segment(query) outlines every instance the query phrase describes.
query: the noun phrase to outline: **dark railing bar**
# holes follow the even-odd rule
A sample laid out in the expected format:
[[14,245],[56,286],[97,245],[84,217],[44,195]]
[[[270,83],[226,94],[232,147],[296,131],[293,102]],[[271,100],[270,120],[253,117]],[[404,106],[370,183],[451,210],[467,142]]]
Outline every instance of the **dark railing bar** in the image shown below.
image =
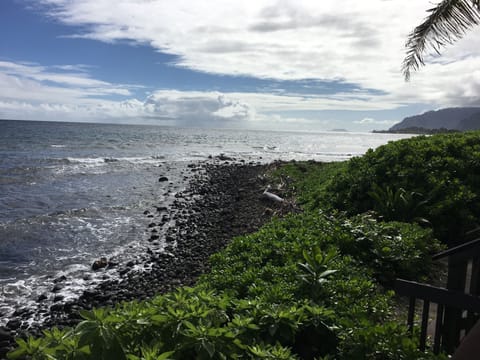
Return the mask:
[[408,314],[407,319],[407,325],[410,332],[413,333],[414,314],[415,312],[416,298],[414,297],[410,297]]
[[421,327],[420,342],[419,347],[421,351],[425,351],[426,339],[428,323],[430,301],[424,299],[423,303],[422,318]]
[[440,351],[440,344],[442,333],[443,321],[443,317],[444,307],[442,304],[438,304],[437,306],[436,321],[435,328],[434,345],[433,350],[434,354],[438,354]]
[[475,247],[480,244],[480,238],[479,238],[454,247],[438,253],[433,255],[432,258],[433,260],[437,260],[442,258],[448,256],[462,252],[465,252],[471,250],[471,248]]
[[438,304],[442,304],[449,307],[475,312],[480,312],[480,298],[462,293],[453,291],[447,289],[400,279],[395,280],[395,290],[399,295],[418,298],[419,299],[427,300]]
[[467,235],[467,236],[475,233],[480,232],[480,227],[477,227],[473,229],[466,232],[465,235]]

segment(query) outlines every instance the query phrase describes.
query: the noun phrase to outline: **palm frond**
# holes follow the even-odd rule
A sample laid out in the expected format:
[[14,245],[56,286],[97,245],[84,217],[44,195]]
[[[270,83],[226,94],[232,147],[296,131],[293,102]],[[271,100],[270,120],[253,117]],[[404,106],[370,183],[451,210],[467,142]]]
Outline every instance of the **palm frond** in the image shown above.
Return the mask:
[[469,28],[480,23],[480,0],[443,0],[435,7],[427,11],[431,14],[426,19],[409,34],[406,44],[407,50],[407,54],[402,65],[402,71],[406,80],[409,81],[412,70],[417,70],[424,65],[423,55],[427,50],[431,49],[440,54],[440,48],[446,45],[454,42],[462,37]]

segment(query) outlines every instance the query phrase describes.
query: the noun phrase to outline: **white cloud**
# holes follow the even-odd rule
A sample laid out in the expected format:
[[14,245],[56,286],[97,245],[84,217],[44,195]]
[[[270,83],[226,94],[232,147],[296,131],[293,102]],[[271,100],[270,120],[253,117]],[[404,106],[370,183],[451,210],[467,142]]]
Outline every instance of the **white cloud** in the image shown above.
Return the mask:
[[354,121],[355,123],[362,124],[370,124],[375,123],[375,119],[371,118],[362,118],[364,119]]
[[[201,125],[207,123],[219,123],[247,121],[253,117],[253,111],[249,105],[238,98],[230,95],[217,92],[210,92],[188,91],[184,92],[175,90],[161,90],[153,93],[145,100],[144,105],[150,112],[154,116],[175,119],[179,125]],[[214,126],[216,124],[209,124]]]
[[397,120],[377,120],[373,118],[372,118],[367,117],[362,119],[353,121],[355,124],[366,125],[393,125],[399,121]]
[[[19,100],[35,102],[43,102],[61,99],[62,103],[81,103],[88,104],[101,102],[102,97],[113,95],[128,96],[132,96],[128,85],[114,84],[92,78],[89,75],[85,70],[77,71],[81,66],[74,66],[64,65],[49,67],[42,66],[37,64],[0,61],[0,99],[15,101]],[[69,68],[76,71],[64,71]],[[55,71],[60,68],[60,72]]]
[[340,7],[337,0],[251,0],[241,1],[211,0],[207,3],[189,0],[161,1],[122,0],[113,6],[111,0],[42,0],[50,15],[66,24],[81,25],[86,32],[72,35],[110,42],[124,40],[147,44],[162,52],[178,55],[175,65],[209,73],[251,76],[260,78],[287,79],[318,79],[328,81],[344,81],[357,84],[363,88],[380,90],[388,94],[390,102],[425,103],[436,105],[480,105],[475,93],[480,86],[479,76],[470,76],[475,69],[480,69],[480,32],[473,32],[458,44],[448,49],[441,60],[432,58],[436,65],[430,65],[414,76],[411,83],[405,83],[400,72],[400,65],[404,56],[404,45],[407,35],[426,15],[425,10],[432,7],[431,0],[406,1],[402,0],[344,0]]
[[[218,126],[243,127],[247,125],[258,126],[261,121],[264,127],[271,126],[288,125],[295,121],[305,126],[309,124],[315,127],[328,126],[320,119],[313,120],[291,115],[292,113],[342,109],[347,110],[367,110],[394,109],[399,105],[389,99],[372,95],[368,92],[340,93],[332,95],[305,95],[283,92],[273,93],[196,91],[161,90],[151,92],[145,99],[136,99],[132,97],[129,89],[135,87],[108,83],[91,77],[86,67],[79,65],[58,65],[54,67],[46,67],[38,64],[9,62],[3,61],[0,65],[0,117],[24,119],[95,121],[107,120],[112,121],[149,122],[162,121],[171,125]],[[120,95],[123,100],[112,100],[108,95]],[[61,73],[57,73],[55,69],[61,69]]]
[[65,86],[92,87],[104,87],[112,85],[106,82],[90,78],[85,72],[85,70],[78,71],[77,67],[68,65],[60,66],[53,66],[52,69],[58,68],[62,70],[74,70],[77,72],[52,72],[46,67],[30,63],[17,63],[4,61],[0,61],[0,71],[6,75],[19,76],[28,79],[39,81],[46,81]]

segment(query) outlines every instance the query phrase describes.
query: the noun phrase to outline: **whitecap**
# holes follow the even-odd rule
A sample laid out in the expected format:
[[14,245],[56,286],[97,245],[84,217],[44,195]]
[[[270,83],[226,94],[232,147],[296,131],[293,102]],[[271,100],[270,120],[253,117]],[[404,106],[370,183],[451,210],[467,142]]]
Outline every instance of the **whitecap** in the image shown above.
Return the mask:
[[81,158],[67,157],[66,160],[70,163],[76,163],[94,165],[100,165],[105,163],[105,159],[100,157],[101,158]]

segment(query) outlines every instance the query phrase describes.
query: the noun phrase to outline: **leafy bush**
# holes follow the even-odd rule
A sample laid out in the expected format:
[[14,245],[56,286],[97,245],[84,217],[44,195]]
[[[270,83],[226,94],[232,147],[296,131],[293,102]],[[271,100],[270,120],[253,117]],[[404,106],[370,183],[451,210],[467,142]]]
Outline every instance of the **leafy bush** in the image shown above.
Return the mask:
[[306,162],[299,162],[293,161],[283,165],[275,170],[271,175],[273,182],[280,183],[280,191],[283,191],[283,195],[288,198],[294,197],[303,208],[308,209],[332,209],[333,195],[327,191],[330,185],[336,178],[340,174],[346,171],[348,162],[340,162],[322,163],[310,161]]
[[420,217],[425,211],[425,205],[429,202],[424,199],[422,194],[412,191],[407,191],[401,187],[395,191],[388,186],[382,188],[376,184],[372,184],[372,190],[368,194],[371,198],[373,202],[373,210],[382,215],[384,219],[389,221],[393,220],[402,221],[414,221],[429,224],[428,220]]
[[367,152],[364,156],[351,159],[347,164],[345,171],[339,172],[334,180],[330,182],[326,190],[334,207],[346,211],[350,214],[356,214],[374,209],[388,220],[411,221],[419,217],[427,219],[433,226],[435,235],[444,242],[450,244],[461,241],[464,233],[477,226],[480,215],[480,132],[475,132],[436,135],[429,137],[422,136],[396,141]]
[[[342,335],[345,336],[344,346],[339,354],[339,358],[356,360],[364,359],[373,360],[394,359],[398,360],[423,359],[431,359],[432,355],[420,352],[418,349],[418,344],[408,334],[408,330],[404,327],[393,321],[388,321],[381,324],[375,324],[369,321],[364,321],[360,327]],[[434,358],[447,360],[449,358],[443,355],[439,355]],[[416,339],[420,334],[416,334]]]
[[432,267],[431,257],[426,254],[433,254],[444,248],[434,239],[431,229],[422,228],[418,225],[398,222],[381,222],[369,213],[365,213],[350,218],[337,214],[331,217],[332,221],[339,221],[341,226],[353,236],[339,238],[338,245],[343,254],[349,254],[371,268],[374,274],[379,281],[385,284],[391,283],[394,279],[399,277],[404,279],[419,280],[427,277]]

